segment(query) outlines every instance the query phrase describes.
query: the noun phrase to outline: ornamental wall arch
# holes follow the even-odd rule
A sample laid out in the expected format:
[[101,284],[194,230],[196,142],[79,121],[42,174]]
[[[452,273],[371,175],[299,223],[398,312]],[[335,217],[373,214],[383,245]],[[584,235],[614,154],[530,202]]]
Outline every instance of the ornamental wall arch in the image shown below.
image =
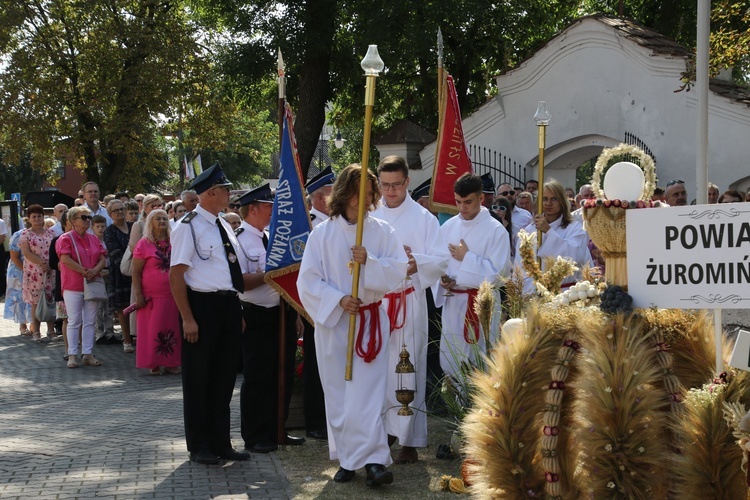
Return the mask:
[[[580,135],[555,144],[547,144],[545,151],[545,178],[553,177],[566,186],[575,186],[577,168],[582,164],[593,157],[598,156],[604,148],[614,147],[622,142],[621,140],[597,134]],[[534,169],[538,168],[538,154],[527,162],[526,167]]]

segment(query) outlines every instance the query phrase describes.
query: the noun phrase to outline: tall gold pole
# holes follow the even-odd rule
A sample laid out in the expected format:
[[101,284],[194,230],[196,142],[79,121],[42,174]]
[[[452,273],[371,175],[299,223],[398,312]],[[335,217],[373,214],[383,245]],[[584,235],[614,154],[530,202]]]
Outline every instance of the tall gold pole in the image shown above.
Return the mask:
[[[363,226],[366,207],[368,180],[368,164],[370,149],[370,137],[372,116],[375,94],[375,84],[378,74],[385,66],[379,56],[376,45],[370,45],[367,54],[361,64],[366,76],[365,111],[363,146],[360,179],[359,201],[355,243],[356,247],[362,244],[363,236]],[[352,370],[356,323],[357,314],[350,315],[345,373],[345,380],[352,380]],[[357,300],[359,291],[360,264],[355,261],[353,267],[352,291],[351,296]]]
[[438,124],[441,124],[442,102],[443,102],[442,98],[444,70],[443,57],[443,39],[441,30],[438,27],[437,42],[438,53],[437,66],[438,64],[437,70],[438,84],[437,88],[438,116]]
[[[551,117],[547,110],[545,101],[539,101],[537,110],[534,116],[538,129],[538,176],[539,188],[537,191],[537,213],[543,215],[543,202],[544,180],[544,156],[546,145],[546,129]],[[537,253],[542,244],[542,230],[537,230]],[[541,259],[539,259],[540,263],[541,266]]]

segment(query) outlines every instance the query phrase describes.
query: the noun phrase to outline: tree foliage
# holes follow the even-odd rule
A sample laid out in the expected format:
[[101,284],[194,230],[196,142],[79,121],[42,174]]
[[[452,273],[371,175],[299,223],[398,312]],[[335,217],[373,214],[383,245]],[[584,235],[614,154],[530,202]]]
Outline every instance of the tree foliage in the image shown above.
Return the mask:
[[340,128],[363,122],[364,81],[360,64],[369,44],[376,44],[387,68],[377,83],[374,135],[399,119],[407,117],[432,129],[437,127],[437,82],[436,39],[438,26],[444,33],[446,69],[454,75],[462,109],[471,112],[491,95],[490,77],[512,66],[530,54],[532,49],[555,33],[574,17],[577,2],[570,0],[522,0],[500,3],[483,0],[405,0],[398,2],[372,2],[360,0],[320,0],[312,3],[295,0],[245,2],[236,0],[196,0],[204,17],[232,31],[239,41],[228,47],[224,55],[225,69],[237,86],[254,93],[258,79],[266,78],[274,71],[277,47],[282,50],[289,75],[287,95],[296,113],[295,129],[302,165],[306,168],[313,156],[325,118],[324,111],[327,102],[333,102],[336,112],[333,118]]
[[162,137],[165,122],[171,118],[186,130],[194,129],[186,149],[233,149],[252,155],[255,169],[259,167],[255,141],[247,141],[242,131],[230,129],[243,113],[217,82],[211,56],[203,42],[210,43],[190,20],[182,0],[0,0],[0,52],[3,58],[0,70],[0,141],[10,160],[16,160],[26,152],[30,152],[33,166],[40,171],[50,171],[59,157],[75,157],[89,180],[97,181],[104,192],[127,188],[135,190],[146,189],[170,175],[169,161]]

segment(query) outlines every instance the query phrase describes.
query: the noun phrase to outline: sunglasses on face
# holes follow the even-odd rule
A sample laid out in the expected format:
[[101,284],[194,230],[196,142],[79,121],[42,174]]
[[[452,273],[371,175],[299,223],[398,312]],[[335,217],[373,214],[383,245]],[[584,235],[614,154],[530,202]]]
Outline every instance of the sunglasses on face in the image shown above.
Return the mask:
[[513,190],[509,190],[511,191],[503,191],[499,193],[500,195],[505,196],[512,195],[510,196],[515,195],[515,191]]
[[93,217],[90,215],[82,215],[78,217],[80,218],[79,219],[85,222],[90,222]]
[[507,207],[500,205],[492,205],[492,210],[497,211],[506,211]]
[[234,203],[230,203],[229,206],[229,208],[235,209],[239,209],[241,206],[240,204]]
[[666,185],[666,187],[670,187],[673,185],[678,184],[682,184],[686,183],[682,180],[676,179],[669,181]]

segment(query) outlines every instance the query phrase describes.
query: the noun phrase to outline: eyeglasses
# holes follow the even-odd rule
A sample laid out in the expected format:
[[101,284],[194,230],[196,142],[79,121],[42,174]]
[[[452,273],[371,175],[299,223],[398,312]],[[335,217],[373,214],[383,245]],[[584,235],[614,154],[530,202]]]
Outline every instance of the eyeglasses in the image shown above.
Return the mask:
[[507,207],[506,207],[502,205],[492,205],[492,210],[497,211],[506,211]]
[[241,205],[236,203],[230,203],[228,208],[237,209],[241,208]]
[[509,190],[511,191],[504,191],[499,193],[500,195],[505,196],[511,195],[511,196],[515,195],[515,191],[513,190]]
[[125,209],[123,208],[119,208],[111,210],[111,213],[118,213],[125,212]]
[[387,191],[388,190],[392,189],[394,190],[398,190],[403,187],[406,182],[406,180],[403,181],[391,183],[386,183],[380,182],[379,184],[382,189]]
[[79,216],[79,219],[85,222],[86,222],[90,221],[93,217],[90,215],[83,215]]
[[674,179],[676,180],[670,180],[666,185],[666,187],[670,187],[673,185],[678,184],[682,184],[686,183],[684,181],[679,179]]

